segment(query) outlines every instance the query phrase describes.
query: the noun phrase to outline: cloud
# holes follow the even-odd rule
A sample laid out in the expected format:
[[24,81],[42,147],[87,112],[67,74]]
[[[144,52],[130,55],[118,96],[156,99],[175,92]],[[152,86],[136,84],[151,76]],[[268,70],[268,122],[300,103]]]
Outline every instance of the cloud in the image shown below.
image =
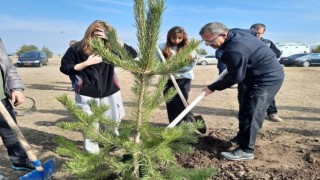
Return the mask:
[[25,30],[35,32],[61,32],[59,31],[78,33],[78,32],[82,32],[86,27],[77,23],[71,21],[58,19],[51,19],[45,18],[47,19],[37,18],[26,18],[24,19],[20,18],[16,18],[6,15],[1,15],[0,13],[0,21],[1,23],[0,30]]
[[[104,13],[106,13],[111,14],[109,13],[116,14],[123,14],[127,11],[127,7],[130,7],[130,9],[133,5],[133,3],[117,1],[113,0],[92,0],[90,1],[77,1],[73,2],[73,5],[76,6],[80,7],[89,11]],[[118,6],[126,7],[124,8],[122,8]]]
[[225,3],[233,4],[229,6],[219,3],[209,7],[202,4],[204,3],[194,3],[193,5],[187,4],[177,6],[172,3],[171,5],[167,5],[166,13],[168,13],[170,17],[173,16],[177,17],[182,16],[180,17],[190,16],[191,18],[206,19],[210,17],[221,19],[225,19],[230,17],[241,20],[242,22],[246,19],[262,19],[265,21],[272,21],[276,20],[284,23],[288,20],[294,21],[296,20],[300,22],[303,21],[307,21],[311,23],[320,19],[318,11],[318,1],[308,0],[307,3],[293,3],[292,1],[286,0],[280,1],[276,3],[268,2],[263,3],[250,0],[237,2],[239,1],[229,0]]
[[95,2],[100,2],[105,3],[118,5],[132,7],[133,5],[133,3],[124,2],[112,0],[92,0]]
[[96,12],[104,13],[108,14],[112,13],[113,14],[123,14],[124,12],[124,10],[119,10],[119,8],[115,8],[114,6],[114,8],[105,6],[102,6],[92,5],[88,3],[76,3],[78,4],[74,4],[79,7],[80,7],[89,11]]

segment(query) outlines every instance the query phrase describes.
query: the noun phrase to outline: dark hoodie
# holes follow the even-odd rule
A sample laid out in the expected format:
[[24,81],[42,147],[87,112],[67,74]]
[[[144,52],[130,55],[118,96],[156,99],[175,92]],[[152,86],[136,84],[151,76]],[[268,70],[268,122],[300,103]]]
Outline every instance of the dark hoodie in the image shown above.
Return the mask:
[[243,82],[246,85],[273,85],[283,80],[284,76],[284,71],[277,59],[275,53],[262,41],[258,39],[250,33],[251,31],[239,29],[230,29],[228,33],[227,37],[224,43],[218,50],[223,52],[221,57],[221,61],[227,66],[228,74],[222,79],[208,86],[209,90],[222,90],[228,88],[237,83]]
[[[60,69],[61,72],[67,75],[69,75],[73,85],[74,91],[79,94],[95,98],[101,98],[109,96],[115,93],[120,90],[117,78],[114,70],[114,66],[103,61],[102,63],[97,64],[89,66],[84,69],[80,71],[74,70],[74,66],[79,63],[83,62],[88,59],[88,55],[85,55],[82,49],[81,49],[81,43],[77,43],[69,47],[69,48],[62,58]],[[137,57],[137,52],[130,46],[124,44],[124,48],[126,48],[129,53],[133,58]]]

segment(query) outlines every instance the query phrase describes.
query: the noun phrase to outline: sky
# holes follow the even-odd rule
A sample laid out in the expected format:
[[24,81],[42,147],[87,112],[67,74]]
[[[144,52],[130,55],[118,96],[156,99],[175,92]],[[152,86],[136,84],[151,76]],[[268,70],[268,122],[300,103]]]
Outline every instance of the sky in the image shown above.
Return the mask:
[[[34,0],[0,0],[1,5],[0,18],[0,36],[8,54],[15,53],[23,45],[35,45],[40,49],[45,46],[55,54],[63,55],[67,49],[70,40],[81,40],[88,26],[95,20],[102,20],[106,21],[117,30],[118,35],[122,41],[136,48],[137,44],[135,21],[133,9],[134,0],[56,0],[52,1]],[[267,0],[263,1],[247,0],[166,0],[165,10],[163,14],[159,43],[165,42],[167,31],[174,26],[182,26],[186,31],[189,38],[202,39],[198,34],[200,29],[207,23],[212,22],[220,22],[224,24],[229,28],[241,28],[248,29],[253,23],[264,23],[267,27],[266,32],[263,37],[271,40],[274,42],[301,42],[311,45],[320,43],[320,0]],[[201,44],[199,48],[205,48],[208,54],[213,54],[214,50]]]

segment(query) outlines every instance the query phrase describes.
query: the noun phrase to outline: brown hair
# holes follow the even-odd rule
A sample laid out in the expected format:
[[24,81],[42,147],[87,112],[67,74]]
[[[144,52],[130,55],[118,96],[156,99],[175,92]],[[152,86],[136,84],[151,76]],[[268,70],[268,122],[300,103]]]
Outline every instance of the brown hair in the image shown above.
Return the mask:
[[[91,55],[93,50],[92,49],[89,44],[88,41],[92,39],[94,36],[92,35],[95,30],[98,29],[103,29],[105,32],[106,33],[111,31],[112,29],[112,28],[107,22],[99,20],[95,20],[97,21],[92,22],[87,29],[83,38],[81,41],[81,45],[83,52],[87,55]],[[109,48],[110,50],[110,46],[109,43],[105,43],[106,48]]]
[[171,48],[171,47],[175,45],[171,42],[171,38],[174,37],[179,36],[177,35],[182,35],[183,40],[177,45],[178,47],[177,52],[179,52],[181,48],[188,44],[188,39],[187,35],[185,31],[182,27],[178,26],[175,26],[168,31],[167,35],[167,39],[166,46],[162,53],[163,53],[164,57],[167,58],[171,56],[172,55]]

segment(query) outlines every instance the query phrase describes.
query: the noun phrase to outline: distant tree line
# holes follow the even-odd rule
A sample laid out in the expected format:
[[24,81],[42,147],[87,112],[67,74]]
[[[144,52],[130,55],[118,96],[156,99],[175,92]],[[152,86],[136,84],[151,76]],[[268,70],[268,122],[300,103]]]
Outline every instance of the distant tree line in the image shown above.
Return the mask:
[[313,53],[320,53],[320,45],[319,45],[314,48],[312,50]]
[[[33,45],[25,45],[25,44],[21,46],[20,49],[19,48],[16,53],[19,57],[23,52],[32,51],[37,51],[40,49],[37,46]],[[53,56],[53,52],[51,51],[50,50],[50,49],[45,46],[43,47],[42,47],[41,51],[44,51],[49,59],[50,58]]]
[[200,49],[196,49],[197,54],[200,55],[207,55],[207,53],[205,49],[201,48]]

